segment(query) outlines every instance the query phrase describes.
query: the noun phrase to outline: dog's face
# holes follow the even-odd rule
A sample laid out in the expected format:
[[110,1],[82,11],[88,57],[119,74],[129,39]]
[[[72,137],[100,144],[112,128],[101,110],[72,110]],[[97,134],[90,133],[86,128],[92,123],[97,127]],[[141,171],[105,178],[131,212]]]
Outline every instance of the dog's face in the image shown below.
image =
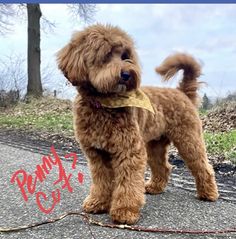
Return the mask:
[[82,31],[74,34],[69,44],[59,51],[57,55],[57,59],[59,67],[62,71],[67,79],[75,86],[86,88],[86,86],[92,86],[98,93],[106,93],[130,91],[139,87],[140,83],[140,68],[132,39],[123,31],[117,27],[99,25],[95,25],[89,27]]

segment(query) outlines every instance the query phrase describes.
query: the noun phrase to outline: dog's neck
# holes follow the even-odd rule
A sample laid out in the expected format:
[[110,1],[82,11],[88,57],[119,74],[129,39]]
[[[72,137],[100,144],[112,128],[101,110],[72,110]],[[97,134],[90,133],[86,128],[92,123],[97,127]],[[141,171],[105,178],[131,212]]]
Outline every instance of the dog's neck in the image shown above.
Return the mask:
[[142,108],[154,113],[154,110],[152,105],[148,97],[143,91],[139,89],[127,92],[118,93],[114,93],[104,94],[97,92],[95,88],[90,85],[86,84],[88,85],[81,86],[77,88],[83,101],[88,104],[89,104],[90,107],[97,109],[110,109],[108,110],[131,107]]
[[78,92],[79,92],[80,96],[85,99],[98,98],[105,98],[113,96],[116,93],[103,93],[99,92],[93,87],[91,83],[87,82],[83,82],[85,83],[79,85],[79,86],[76,87]]
[[76,87],[78,92],[79,92],[80,96],[85,99],[88,98],[92,97],[93,95],[97,95],[97,92],[95,88],[88,82],[84,82],[82,83]]
[[79,94],[83,102],[88,106],[95,109],[105,109],[100,102],[99,99],[104,98],[110,97],[115,94],[103,94],[99,92],[93,87],[91,83],[87,82],[83,82],[83,83],[76,87]]

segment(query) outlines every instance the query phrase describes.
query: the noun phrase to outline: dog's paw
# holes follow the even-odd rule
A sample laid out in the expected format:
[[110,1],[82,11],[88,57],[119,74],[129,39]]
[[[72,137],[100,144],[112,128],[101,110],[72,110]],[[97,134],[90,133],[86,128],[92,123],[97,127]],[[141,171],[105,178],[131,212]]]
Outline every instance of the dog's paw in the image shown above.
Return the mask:
[[107,202],[103,202],[98,200],[98,199],[90,197],[89,195],[84,201],[82,206],[84,211],[88,213],[99,213],[108,212],[109,210],[109,203]]
[[137,222],[139,218],[140,215],[139,212],[129,209],[115,209],[110,211],[110,215],[113,221],[117,223],[126,224],[133,224]]
[[202,193],[198,194],[197,198],[200,200],[209,201],[213,202],[217,200],[219,196],[219,195],[217,191],[211,191],[213,192]]
[[202,186],[200,187],[198,183],[197,187],[197,195],[198,199],[208,201],[212,201],[212,202],[217,200],[219,196],[218,189],[214,178],[209,178],[211,179],[203,183],[205,184],[199,184]]
[[145,192],[149,194],[158,194],[163,192],[165,187],[164,185],[162,186],[158,184],[157,183],[152,181],[149,181],[145,183]]

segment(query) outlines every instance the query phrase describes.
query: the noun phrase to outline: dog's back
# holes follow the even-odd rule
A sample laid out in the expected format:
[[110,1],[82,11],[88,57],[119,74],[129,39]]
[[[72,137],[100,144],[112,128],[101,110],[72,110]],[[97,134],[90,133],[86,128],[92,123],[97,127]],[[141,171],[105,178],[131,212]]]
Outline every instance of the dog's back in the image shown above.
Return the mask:
[[160,66],[156,68],[156,72],[162,76],[164,81],[170,80],[179,70],[183,69],[183,79],[181,80],[177,89],[153,87],[142,87],[142,89],[148,96],[152,103],[155,113],[155,114],[139,108],[135,109],[137,120],[141,131],[146,142],[159,137],[162,135],[166,135],[174,129],[182,124],[189,125],[189,127],[197,125],[199,129],[200,122],[197,111],[197,107],[200,101],[197,91],[201,82],[197,81],[201,73],[201,68],[197,61],[191,55],[177,53],[166,58]]
[[151,113],[151,112],[141,108],[135,108],[134,110],[139,127],[142,134],[145,142],[156,139],[162,135],[166,135],[173,127],[177,127],[181,124],[194,124],[197,120],[197,125],[199,125],[199,117],[197,111],[197,109],[189,97],[179,89],[168,88],[150,87],[142,87],[142,89],[149,98],[151,102],[155,112],[155,114]]

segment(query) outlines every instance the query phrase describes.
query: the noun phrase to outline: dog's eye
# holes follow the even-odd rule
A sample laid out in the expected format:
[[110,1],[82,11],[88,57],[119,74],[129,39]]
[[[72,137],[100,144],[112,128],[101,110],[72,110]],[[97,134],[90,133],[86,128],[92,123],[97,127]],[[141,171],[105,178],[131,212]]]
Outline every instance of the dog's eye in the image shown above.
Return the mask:
[[112,53],[110,52],[107,54],[106,55],[103,61],[104,63],[109,61],[111,58],[112,57]]
[[121,55],[121,59],[124,60],[129,59],[129,54],[126,52],[125,52]]
[[106,56],[107,58],[111,58],[112,57],[112,53],[110,51]]

